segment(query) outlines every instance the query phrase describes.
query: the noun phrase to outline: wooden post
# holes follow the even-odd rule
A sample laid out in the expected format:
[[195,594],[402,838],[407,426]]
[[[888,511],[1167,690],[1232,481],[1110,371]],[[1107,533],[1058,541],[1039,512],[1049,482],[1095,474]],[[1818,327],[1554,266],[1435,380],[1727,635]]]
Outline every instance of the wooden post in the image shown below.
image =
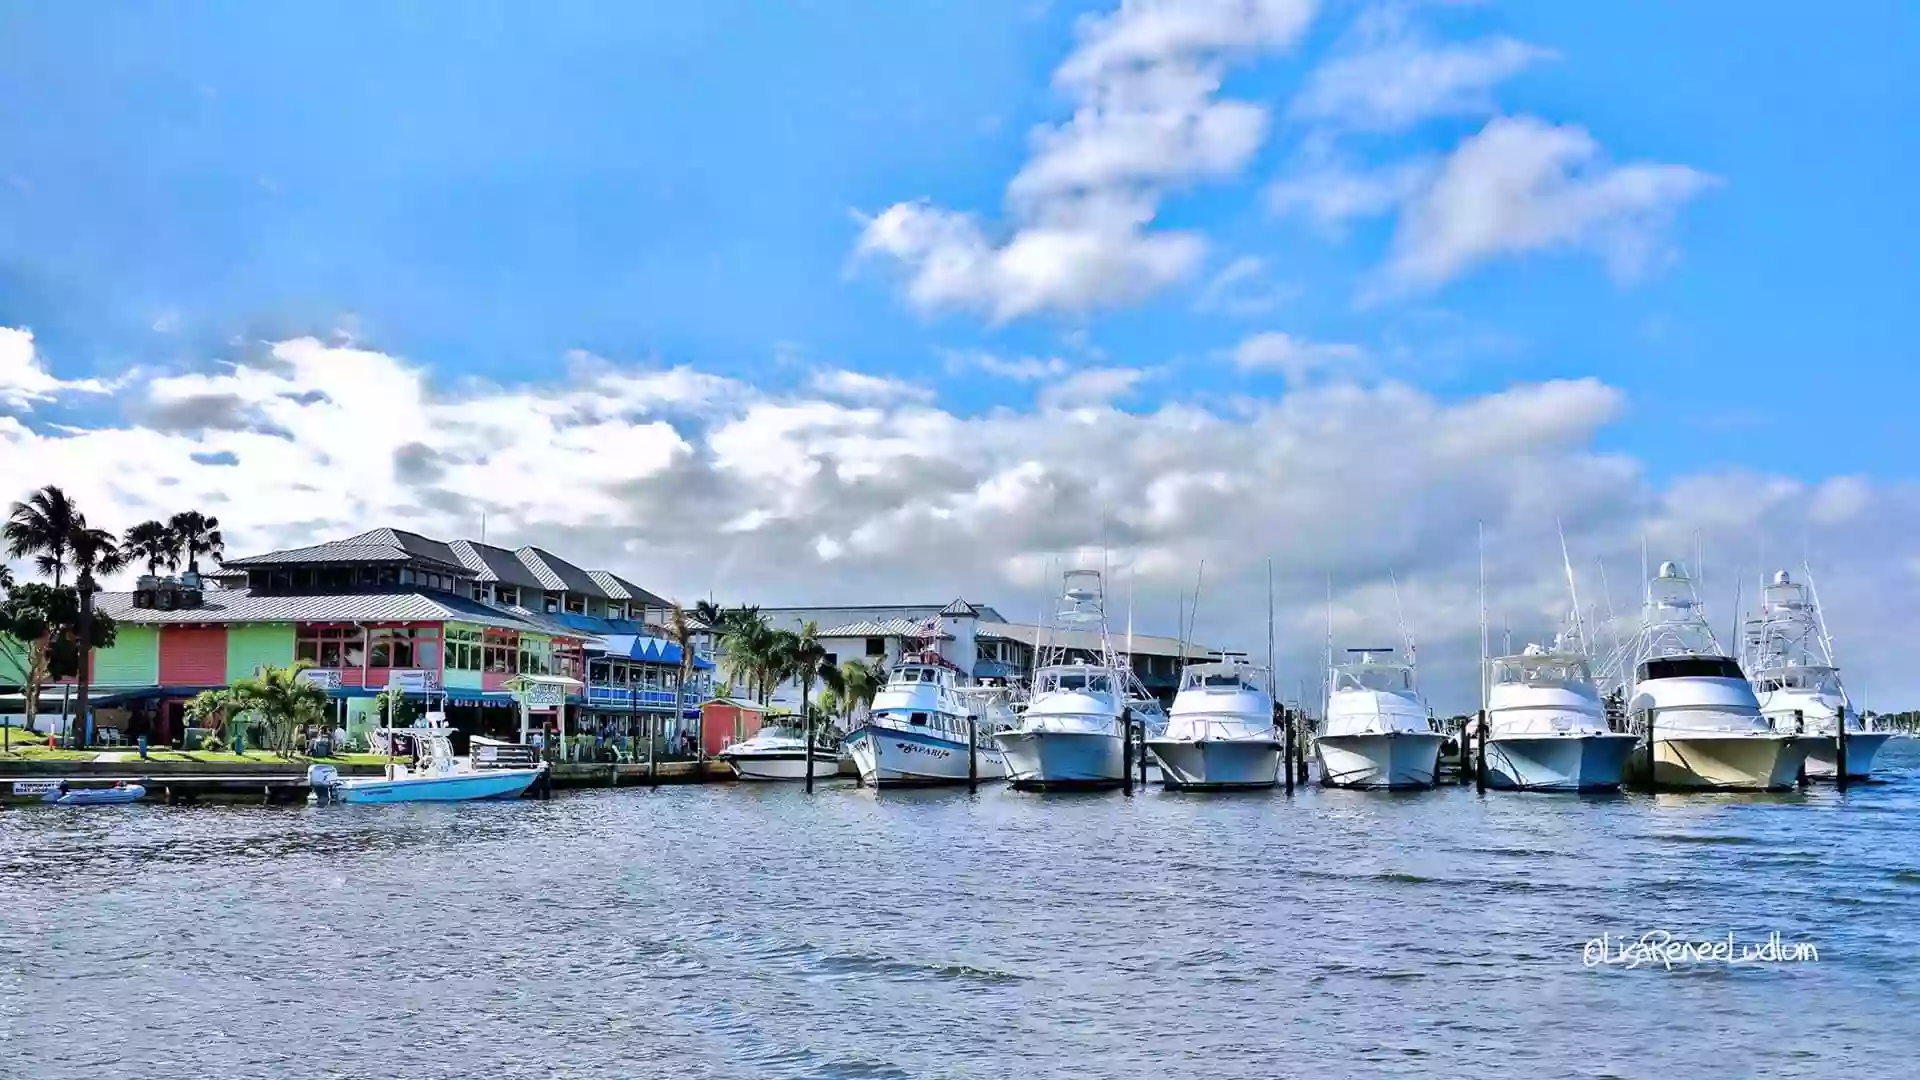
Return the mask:
[[658,716],[650,713],[644,721],[644,725],[647,730],[647,761],[649,786],[658,787],[656,731],[658,726]]
[[805,792],[812,793],[814,789],[814,717],[811,709],[803,701],[804,722],[803,727],[805,743],[804,758],[805,780]]
[[1307,757],[1307,735],[1310,729],[1310,724],[1306,717],[1295,717],[1293,722],[1295,726],[1294,741],[1295,754],[1294,766],[1299,784],[1304,786],[1309,781],[1309,773]]
[[[1133,729],[1131,708],[1126,708],[1120,718],[1123,740],[1122,778],[1124,792],[1130,795],[1133,791]],[[1144,756],[1144,745],[1141,749]]]
[[1848,785],[1848,765],[1845,722],[1846,718],[1846,707],[1842,705],[1836,708],[1836,783],[1838,791],[1844,792]]
[[1476,728],[1473,739],[1475,753],[1474,770],[1476,792],[1485,793],[1487,786],[1488,772],[1486,758],[1486,751],[1488,718],[1485,709],[1477,713]]
[[[1796,787],[1803,789],[1809,785],[1809,778],[1804,755],[1799,765],[1796,777]],[[1804,712],[1800,710],[1794,710],[1795,735],[1804,735]]]
[[1282,759],[1281,766],[1285,773],[1285,790],[1288,795],[1293,795],[1295,788],[1294,761],[1295,745],[1293,718],[1284,706],[1276,706],[1277,723],[1282,726]]
[[979,779],[977,745],[977,717],[970,713],[967,719],[968,759],[968,792],[977,792]]
[[[1146,737],[1147,733],[1144,718],[1138,724],[1140,742],[1139,747],[1139,784],[1144,794],[1147,786],[1148,753],[1146,743]],[[1163,785],[1165,780],[1163,772]]]

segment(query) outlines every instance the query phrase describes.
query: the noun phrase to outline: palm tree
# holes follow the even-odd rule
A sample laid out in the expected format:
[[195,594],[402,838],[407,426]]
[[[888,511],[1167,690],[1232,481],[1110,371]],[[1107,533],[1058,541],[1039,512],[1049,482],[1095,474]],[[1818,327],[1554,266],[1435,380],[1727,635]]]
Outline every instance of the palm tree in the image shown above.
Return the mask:
[[764,704],[767,663],[772,639],[772,630],[757,609],[741,609],[731,613],[721,644],[721,649],[729,677],[742,683],[747,689],[747,696]]
[[886,676],[879,663],[854,658],[840,664],[839,673],[842,684],[841,699],[846,719],[850,722],[861,709],[870,707],[878,692],[885,686]]
[[71,540],[82,518],[71,498],[60,487],[49,485],[35,492],[25,501],[12,504],[6,525],[0,531],[6,541],[9,558],[24,558],[32,556],[39,571],[51,577],[57,589],[71,554]]
[[[683,721],[685,692],[689,675],[693,668],[692,642],[696,632],[686,610],[676,601],[669,612],[667,628],[669,637],[679,648],[679,675],[676,685],[674,714],[676,726]],[[705,760],[704,715],[703,709],[696,723],[696,760],[701,762]]]
[[196,511],[185,511],[172,515],[166,526],[174,534],[176,548],[185,555],[189,574],[198,574],[197,556],[211,555],[218,559],[224,555],[224,542],[217,517],[206,516]]
[[128,529],[122,540],[122,548],[131,560],[145,564],[149,575],[158,576],[161,567],[171,570],[178,566],[179,545],[175,535],[165,523],[155,520],[138,524]]
[[183,713],[190,724],[208,730],[200,748],[208,750],[218,750],[226,746],[225,725],[230,714],[236,707],[237,699],[233,691],[224,689],[202,691],[187,702]]
[[76,528],[69,540],[70,558],[77,575],[76,587],[80,600],[78,627],[80,656],[76,676],[76,746],[81,745],[80,738],[90,717],[89,706],[94,596],[100,590],[95,574],[108,575],[120,572],[127,564],[128,558],[121,550],[114,535],[106,530],[87,527],[83,518],[76,518]]
[[798,654],[801,640],[800,635],[791,630],[775,629],[770,631],[763,655],[763,674],[766,700],[770,700],[773,691],[790,678],[797,677],[799,670]]
[[819,640],[817,623],[808,621],[794,638],[790,655],[793,675],[800,681],[802,692],[801,713],[803,722],[812,730],[811,696],[813,685],[824,677],[834,682],[840,682],[838,668],[831,661],[831,656]]
[[731,619],[731,612],[711,600],[704,600],[696,602],[692,615],[717,635],[724,632]]
[[319,722],[323,719],[328,699],[325,689],[300,677],[301,672],[314,666],[311,660],[298,660],[286,667],[268,667],[256,674],[236,681],[231,688],[237,707],[257,715],[267,725],[279,754],[285,756],[290,748],[294,730],[299,724]]

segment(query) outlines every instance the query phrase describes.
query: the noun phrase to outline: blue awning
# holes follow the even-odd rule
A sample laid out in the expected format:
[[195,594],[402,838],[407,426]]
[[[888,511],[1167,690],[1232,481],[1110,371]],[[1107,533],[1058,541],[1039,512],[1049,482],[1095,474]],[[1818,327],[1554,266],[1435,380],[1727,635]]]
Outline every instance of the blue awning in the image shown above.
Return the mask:
[[[653,636],[613,634],[599,638],[596,644],[606,657],[653,663],[677,667],[681,660],[681,649],[677,643]],[[711,670],[714,664],[696,654],[693,664],[694,670]]]

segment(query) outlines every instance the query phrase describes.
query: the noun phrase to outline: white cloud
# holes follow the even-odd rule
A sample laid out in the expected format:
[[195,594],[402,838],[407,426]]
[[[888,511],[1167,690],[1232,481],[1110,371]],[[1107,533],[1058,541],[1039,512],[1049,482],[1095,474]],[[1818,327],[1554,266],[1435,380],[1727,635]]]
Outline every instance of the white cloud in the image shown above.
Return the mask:
[[862,402],[915,401],[931,401],[934,395],[930,388],[890,377],[873,375],[844,369],[831,369],[815,372],[809,384],[813,391],[829,398]]
[[1400,218],[1383,281],[1386,292],[1435,288],[1487,259],[1542,250],[1592,250],[1599,253],[1618,277],[1632,277],[1661,249],[1663,229],[1678,207],[1716,182],[1710,175],[1679,165],[1608,163],[1597,143],[1577,125],[1556,126],[1537,119],[1501,117],[1464,142],[1448,158],[1430,185],[1409,201]]
[[[1541,632],[1565,604],[1554,519],[1564,518],[1587,599],[1601,603],[1593,561],[1608,559],[1616,603],[1630,607],[1642,533],[1656,556],[1692,553],[1694,530],[1705,530],[1716,622],[1728,621],[1736,567],[1749,584],[1767,563],[1813,559],[1847,663],[1887,697],[1920,686],[1889,634],[1920,601],[1920,578],[1883,571],[1919,556],[1920,488],[1851,477],[1808,482],[1764,475],[1685,476],[1653,486],[1633,459],[1596,449],[1596,437],[1627,408],[1621,393],[1593,379],[1517,385],[1496,393],[1446,400],[1391,381],[1313,381],[1277,400],[1248,400],[1218,411],[1181,403],[1134,411],[1096,407],[1152,375],[1130,367],[1083,372],[1080,398],[962,415],[923,401],[837,402],[802,392],[775,396],[693,368],[576,361],[554,383],[437,385],[419,365],[374,350],[292,340],[213,372],[146,380],[119,391],[125,419],[41,432],[0,416],[0,501],[58,482],[105,528],[193,507],[218,514],[236,555],[320,540],[386,524],[446,537],[477,534],[482,510],[497,541],[542,543],[571,560],[618,571],[664,594],[771,603],[904,601],[961,594],[1029,619],[1052,557],[1107,544],[1116,575],[1135,573],[1140,628],[1170,631],[1175,594],[1207,560],[1200,638],[1257,649],[1265,639],[1265,559],[1276,566],[1283,685],[1317,680],[1325,574],[1333,575],[1342,643],[1393,631],[1386,568],[1397,569],[1437,708],[1467,705],[1477,642],[1474,523],[1487,522],[1492,611],[1522,635]],[[137,419],[163,397],[173,409],[163,429]]]
[[1434,44],[1411,37],[1397,36],[1329,61],[1314,71],[1303,90],[1290,105],[1289,114],[1296,119],[1358,129],[1396,132],[1434,116],[1489,114],[1497,111],[1491,92],[1492,86],[1533,64],[1556,57],[1555,52],[1503,36],[1462,43]]
[[1289,172],[1277,179],[1267,190],[1268,205],[1277,215],[1301,215],[1335,238],[1341,237],[1349,221],[1388,214],[1431,182],[1436,164],[1422,157],[1373,168],[1357,167],[1324,148],[1315,148],[1302,155]]
[[1194,303],[1194,310],[1203,313],[1218,313],[1242,317],[1265,314],[1297,294],[1298,288],[1277,283],[1272,280],[1265,260],[1255,256],[1242,256],[1231,261],[1209,280]]
[[62,380],[52,375],[36,351],[33,334],[24,328],[0,327],[0,404],[23,410],[31,408],[35,401],[51,401],[63,393],[107,393],[111,388],[96,379]]
[[1042,387],[1037,400],[1043,408],[1069,409],[1106,406],[1114,400],[1131,394],[1141,381],[1153,374],[1149,369],[1121,367],[1083,369]]
[[1291,383],[1299,383],[1323,371],[1331,371],[1337,374],[1350,374],[1369,359],[1367,350],[1358,344],[1313,342],[1282,332],[1266,332],[1243,339],[1230,353],[1235,365],[1243,371],[1277,370]]
[[979,370],[994,376],[1020,382],[1026,382],[1062,377],[1070,371],[1070,365],[1062,357],[1004,357],[982,350],[967,351],[950,350],[944,353],[949,371]]
[[1125,0],[1117,11],[1081,20],[1077,46],[1055,73],[1054,84],[1075,103],[1071,120],[1032,132],[1030,158],[1007,186],[1010,225],[992,230],[975,217],[921,201],[898,203],[863,220],[856,255],[889,257],[905,270],[907,298],[921,310],[977,310],[997,322],[1049,312],[1075,314],[1138,302],[1195,273],[1207,253],[1205,239],[1196,233],[1153,228],[1163,196],[1174,186],[1237,174],[1263,141],[1269,119],[1264,105],[1218,97],[1224,70],[1236,59],[1292,45],[1312,18],[1313,0]]

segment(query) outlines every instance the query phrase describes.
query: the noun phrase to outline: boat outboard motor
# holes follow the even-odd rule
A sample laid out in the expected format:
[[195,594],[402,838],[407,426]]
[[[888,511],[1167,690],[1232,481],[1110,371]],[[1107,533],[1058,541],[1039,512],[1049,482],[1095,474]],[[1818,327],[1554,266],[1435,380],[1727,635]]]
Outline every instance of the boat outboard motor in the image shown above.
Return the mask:
[[310,790],[308,799],[309,803],[322,803],[334,801],[335,796],[335,788],[338,781],[338,770],[334,765],[314,764],[309,766],[307,773],[307,780]]

